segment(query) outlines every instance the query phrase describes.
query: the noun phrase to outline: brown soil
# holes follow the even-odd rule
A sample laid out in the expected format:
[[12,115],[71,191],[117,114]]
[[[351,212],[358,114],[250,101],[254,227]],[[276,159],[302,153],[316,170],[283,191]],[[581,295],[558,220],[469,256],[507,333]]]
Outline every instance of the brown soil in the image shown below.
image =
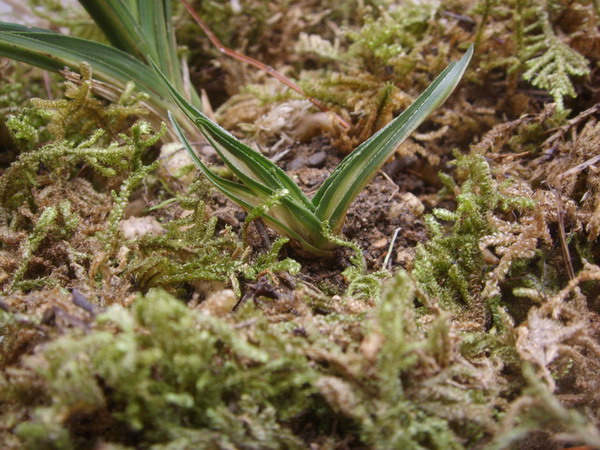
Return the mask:
[[[350,208],[342,231],[345,238],[357,243],[363,252],[369,270],[381,270],[396,230],[399,230],[393,244],[392,255],[388,260],[387,268],[393,271],[399,268],[411,270],[417,244],[427,240],[427,231],[421,219],[425,211],[425,204],[428,209],[436,203],[434,197],[439,187],[428,185],[420,173],[407,169],[407,157],[390,161],[359,195]],[[309,196],[313,195],[324,181],[344,157],[329,142],[327,138],[321,136],[306,143],[296,143],[279,151],[284,155],[277,164],[287,171]],[[341,273],[348,264],[348,251],[340,250],[334,260],[326,261],[304,257],[288,246],[283,250],[302,264],[304,279],[328,291],[342,293],[345,285]],[[219,218],[220,227],[228,225],[239,231],[247,213],[214,190],[211,197],[212,214]],[[262,251],[278,236],[270,230],[260,226],[258,231],[256,227],[249,227],[250,240],[257,251]],[[423,162],[423,172],[433,172],[432,167]]]

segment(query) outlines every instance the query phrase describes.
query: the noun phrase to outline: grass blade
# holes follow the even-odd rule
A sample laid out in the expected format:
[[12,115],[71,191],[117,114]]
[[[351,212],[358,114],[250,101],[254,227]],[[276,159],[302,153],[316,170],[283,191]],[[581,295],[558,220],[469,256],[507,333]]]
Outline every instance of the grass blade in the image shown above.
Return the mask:
[[362,144],[343,160],[321,187],[312,200],[316,208],[316,215],[323,220],[328,220],[332,231],[336,234],[340,230],[348,208],[357,195],[374,176],[381,167],[403,141],[437,108],[448,98],[462,77],[473,54],[473,45],[460,60],[449,65],[415,101],[412,105],[380,131]]
[[208,141],[215,149],[224,162],[241,181],[258,196],[271,195],[275,190],[286,189],[290,192],[290,196],[301,205],[310,211],[314,210],[314,206],[291,178],[279,167],[261,154],[247,146],[225,130],[212,122],[200,111],[188,102],[172,85],[156,65],[151,62],[169,89],[173,98],[188,116],[198,127]]
[[[281,204],[273,207],[271,213],[261,217],[271,227],[280,233],[289,237],[310,253],[325,256],[330,256],[330,251],[326,245],[314,246],[315,242],[309,242],[308,236],[318,237],[321,233],[321,224],[311,211],[305,209],[288,196],[281,199]],[[255,192],[243,185],[223,178],[217,175],[204,164],[195,152],[172,113],[169,113],[169,117],[178,136],[184,147],[194,162],[200,170],[215,187],[231,200],[248,211],[258,206],[274,195],[274,191],[266,188],[265,195],[257,196]]]
[[166,73],[169,79],[180,92],[185,92],[183,83],[181,62],[177,54],[174,29],[172,28],[171,15],[171,2],[168,0],[148,2],[143,0],[138,0],[138,13],[140,24],[149,42],[149,46],[154,50],[153,58],[156,56],[159,66],[164,73]]
[[81,61],[86,61],[92,66],[96,78],[123,89],[127,81],[134,80],[138,88],[152,95],[168,98],[168,94],[154,72],[146,65],[129,54],[104,44],[64,35],[46,30],[33,29],[13,24],[0,23],[0,55],[19,60],[44,69],[55,71],[61,70],[66,66],[72,70],[77,71]]
[[79,0],[113,45],[118,48],[134,56],[142,62],[147,63],[151,57],[180,92],[185,92],[191,99],[192,104],[200,107],[201,103],[197,93],[192,88],[190,93],[185,90],[181,63],[177,54],[175,35],[172,25],[171,16],[171,0],[131,0],[127,2],[123,0],[108,0],[100,2],[96,0]]
[[[154,50],[148,42],[147,37],[136,16],[137,12],[129,5],[121,0],[106,0],[102,1],[94,0],[79,0],[79,3],[83,6],[94,21],[98,25],[112,45],[117,48],[134,56],[143,62],[149,54],[155,57]],[[152,3],[161,3],[157,0],[153,0],[152,2],[148,2],[148,9]]]

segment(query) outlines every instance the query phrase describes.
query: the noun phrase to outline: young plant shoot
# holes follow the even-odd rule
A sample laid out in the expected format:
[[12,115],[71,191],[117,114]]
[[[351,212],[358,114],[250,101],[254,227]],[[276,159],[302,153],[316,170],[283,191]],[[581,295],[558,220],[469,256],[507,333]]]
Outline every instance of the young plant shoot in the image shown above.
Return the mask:
[[212,122],[177,90],[157,66],[153,64],[175,101],[215,149],[219,156],[235,175],[240,182],[231,181],[219,176],[206,166],[196,154],[174,115],[168,115],[181,141],[189,154],[202,173],[225,195],[240,206],[249,211],[270,201],[274,204],[262,218],[272,228],[284,235],[306,252],[324,257],[331,256],[336,245],[330,237],[340,232],[348,209],[352,202],[404,140],[437,108],[449,97],[461,79],[473,54],[473,45],[459,61],[451,63],[405,111],[348,155],[331,174],[310,200],[292,179],[280,168],[264,156],[241,142],[218,125]]
[[[129,80],[135,80],[137,88],[148,95],[147,105],[160,117],[165,110],[170,109],[169,117],[178,136],[201,171],[224,194],[247,210],[270,207],[262,217],[266,223],[309,253],[328,257],[336,246],[331,237],[340,231],[350,204],[402,142],[451,94],[464,73],[473,53],[471,46],[460,61],[450,64],[408,109],[348,155],[310,200],[287,174],[268,159],[242,143],[210,120],[198,109],[201,100],[193,89],[187,89],[180,61],[177,55],[169,0],[153,2],[114,0],[103,2],[79,0],[97,23],[111,38],[111,46],[55,33],[48,30],[26,27],[14,24],[0,23],[0,55],[18,59],[46,69],[58,70],[64,67],[77,68],[82,60],[88,61],[99,78],[105,82],[103,95],[111,97],[107,84],[122,89]],[[197,126],[240,182],[234,182],[220,177],[207,168],[194,152],[184,134],[196,132],[188,118]],[[180,108],[174,109],[168,91]],[[153,72],[147,62],[155,68]]]

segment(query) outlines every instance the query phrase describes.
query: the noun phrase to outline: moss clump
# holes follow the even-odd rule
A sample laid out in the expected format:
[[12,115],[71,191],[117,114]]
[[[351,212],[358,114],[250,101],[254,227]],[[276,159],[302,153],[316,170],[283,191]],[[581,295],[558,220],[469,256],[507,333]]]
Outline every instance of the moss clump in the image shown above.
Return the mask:
[[409,1],[401,7],[372,9],[364,17],[364,24],[358,29],[347,29],[346,34],[351,44],[348,49],[347,58],[358,59],[352,62],[357,66],[361,63],[372,73],[383,76],[386,71],[388,75],[391,71],[400,79],[407,75],[416,65],[416,49],[421,49],[423,45],[423,40],[428,38],[428,32],[431,25],[429,21],[437,14],[437,4],[433,2],[417,2]]
[[[144,177],[155,168],[157,164],[143,165],[140,160],[143,149],[157,141],[160,135],[147,139],[142,137],[150,132],[149,125],[140,122],[132,128],[133,138],[123,136],[124,144],[114,142],[106,147],[98,144],[104,133],[101,129],[89,139],[76,145],[70,145],[64,142],[47,145],[39,149],[22,154],[4,173],[0,179],[0,212],[5,230],[3,242],[7,257],[3,260],[2,265],[8,273],[16,264],[16,270],[6,290],[32,288],[25,282],[25,278],[36,279],[38,284],[45,283],[41,277],[50,273],[53,267],[62,266],[66,257],[76,268],[82,263],[81,257],[89,259],[90,255],[81,255],[100,241],[83,237],[90,234],[86,229],[90,222],[100,218],[110,211],[107,229],[98,236],[107,250],[114,251],[116,247],[116,231],[131,193]],[[119,195],[115,194],[112,209],[87,180],[72,175],[75,168],[80,170],[81,164],[90,167],[103,177],[115,177],[118,171],[131,174],[124,180]],[[45,240],[43,259],[38,258],[38,268],[30,271],[30,262],[43,240]],[[45,270],[39,272],[40,266],[45,266]],[[58,274],[53,273],[55,283]]]
[[[156,167],[157,163],[144,164],[142,160],[147,152],[161,137],[162,133],[154,134],[146,122],[133,123],[136,114],[143,112],[136,96],[130,89],[123,94],[119,103],[107,106],[95,99],[92,93],[92,81],[90,67],[84,64],[81,85],[67,83],[66,98],[52,101],[37,100],[37,108],[25,108],[8,120],[10,127],[19,144],[26,145],[25,149],[0,176],[0,226],[2,230],[0,241],[3,257],[0,263],[0,281],[5,294],[59,285],[72,287],[76,286],[85,291],[93,289],[102,276],[110,277],[106,264],[117,249],[120,241],[119,226],[130,197],[141,181]],[[38,141],[52,131],[54,142],[37,148]],[[34,113],[46,119],[38,124],[28,120]],[[112,205],[110,195],[112,188],[120,192],[113,194]],[[117,133],[129,125],[127,133]]]
[[[376,310],[368,325],[368,331],[360,346],[363,359],[363,372],[353,380],[339,381],[337,396],[338,407],[360,424],[361,439],[375,448],[465,448],[494,428],[492,417],[495,393],[479,383],[477,373],[461,361],[447,316],[439,315],[426,325],[418,320],[414,302],[416,286],[406,273],[400,272],[386,285]],[[343,386],[349,399],[341,396]],[[330,389],[336,388],[336,384],[331,383]]]
[[287,271],[295,275],[300,271],[300,264],[289,258],[279,261],[278,254],[288,239],[280,238],[265,252],[258,255],[252,255],[252,248],[241,241],[229,226],[217,232],[217,218],[208,215],[204,198],[206,194],[206,186],[198,182],[190,190],[190,195],[179,198],[179,202],[185,213],[179,218],[164,224],[164,233],[160,235],[145,235],[135,243],[135,255],[128,270],[129,274],[133,275],[139,288],[145,290],[154,287],[161,287],[176,292],[189,283],[204,292],[201,286],[208,282],[219,282],[213,288],[220,285],[231,284],[238,295],[241,295],[239,278],[254,280],[263,272],[270,273],[281,271]]
[[[92,333],[76,329],[41,348],[37,355],[26,358],[25,367],[44,387],[29,420],[14,430],[28,448],[62,448],[92,444],[100,438],[112,443],[143,445],[169,443],[181,447],[200,446],[234,447],[249,445],[265,448],[298,447],[299,442],[288,429],[277,422],[287,420],[311,402],[308,382],[313,372],[295,352],[286,353],[286,341],[265,330],[253,340],[221,320],[193,311],[164,292],[155,292],[137,300],[130,311],[115,305],[97,317]],[[31,378],[18,371],[10,371],[3,376],[2,389],[4,399],[16,399],[25,392]]]
[[[234,315],[217,305],[231,304],[228,292],[213,293],[205,306],[189,307],[165,292],[154,290],[136,299],[129,309],[115,304],[85,324],[72,321],[54,340],[37,346],[31,355],[21,358],[18,365],[6,364],[0,374],[1,418],[8,426],[12,448],[78,448],[103,443],[128,447],[139,446],[296,448],[342,441],[374,448],[469,448],[495,437],[497,442],[513,442],[530,431],[558,424],[575,438],[593,443],[595,436],[584,416],[559,406],[555,398],[527,372],[524,378],[518,366],[504,364],[505,358],[458,334],[447,315],[439,311],[427,297],[419,297],[434,312],[427,316],[419,314],[415,305],[416,286],[407,273],[401,272],[387,283],[373,313],[352,313],[352,304],[337,304],[335,314],[315,315],[305,302],[306,293],[301,290],[259,310],[249,301]],[[33,325],[12,314],[2,313],[1,332],[19,332]],[[533,390],[546,393],[523,411],[524,400],[513,400],[528,378]],[[528,422],[515,433],[507,430],[521,417]],[[47,321],[35,325],[41,330],[52,331]],[[521,398],[528,399],[535,393],[529,388]],[[542,412],[552,410],[552,421]]]
[[88,139],[100,128],[104,130],[105,134],[102,138],[102,143],[107,144],[133,124],[135,118],[148,114],[147,109],[141,103],[147,96],[137,93],[134,88],[134,84],[130,83],[114,103],[107,104],[99,100],[93,95],[94,83],[91,66],[83,62],[80,66],[80,74],[70,73],[71,78],[75,81],[65,81],[65,98],[54,100],[48,100],[37,98],[30,100],[35,108],[29,108],[10,118],[7,124],[12,133],[13,137],[27,147],[31,148],[37,144],[40,140],[38,129],[42,123],[47,126],[41,129],[48,133],[57,141],[64,141],[69,145],[75,146]]
[[[511,54],[500,58],[484,58],[486,69],[505,65],[514,82],[514,75],[522,72],[522,78],[534,86],[547,91],[553,98],[559,111],[564,110],[564,97],[577,97],[572,80],[590,73],[589,62],[596,56],[585,51],[588,55],[580,54],[577,36],[582,33],[596,34],[595,23],[598,15],[597,6],[590,4],[573,6],[563,1],[536,1],[512,0],[508,2],[499,2],[492,0],[480,0],[472,11],[480,17],[479,27],[476,39],[476,43],[486,46],[482,39],[488,40],[492,35],[506,35],[510,44]],[[505,34],[506,30],[512,33]]]
[[[506,277],[514,261],[534,257],[538,239],[548,238],[548,232],[544,221],[534,211],[535,202],[511,183],[500,184],[494,179],[490,167],[481,155],[474,154],[466,156],[458,155],[454,164],[465,179],[459,188],[450,177],[442,175],[447,191],[455,195],[457,204],[455,212],[440,208],[434,210],[432,215],[425,217],[433,239],[418,247],[413,273],[425,291],[432,297],[438,299],[442,307],[457,314],[464,318],[469,317],[483,326],[487,325],[490,314],[494,315],[500,282]],[[519,224],[504,221],[504,217],[510,213],[522,216]],[[487,247],[495,247],[501,259],[489,251]],[[449,231],[445,227],[444,222],[449,223]]]
[[[507,409],[506,395],[513,390],[502,365],[481,365],[486,357],[472,353],[463,355],[459,337],[453,331],[448,316],[437,312],[426,320],[419,319],[415,305],[416,286],[404,271],[387,283],[375,311],[367,316],[351,313],[339,304],[337,313],[326,316],[315,315],[304,303],[302,294],[284,300],[277,308],[287,319],[258,310],[252,303],[247,303],[234,315],[217,308],[191,308],[163,291],[154,290],[136,300],[128,310],[115,304],[96,317],[89,327],[65,328],[63,335],[39,347],[18,366],[6,366],[0,377],[0,393],[5,405],[0,415],[15,433],[14,443],[32,448],[84,447],[102,442],[127,446],[140,446],[298,448],[329,441],[334,427],[336,438],[375,448],[462,448],[472,446],[496,432],[498,414]],[[208,303],[229,302],[227,292],[213,295]],[[511,382],[520,380],[516,373]]]
[[[387,292],[366,342],[371,342],[371,356],[377,363],[370,371],[358,358],[358,342],[346,350],[320,334],[343,331],[345,322],[357,320],[342,314],[319,331],[308,315],[292,323],[271,323],[248,303],[239,316],[218,318],[188,307],[164,292],[155,291],[137,299],[130,310],[115,305],[96,318],[92,330],[72,329],[65,335],[39,348],[35,354],[25,359],[23,369],[4,371],[1,390],[3,398],[30,410],[30,419],[15,428],[16,435],[30,448],[91,445],[100,437],[106,442],[141,445],[164,444],[183,446],[233,446],[250,445],[262,448],[301,448],[303,441],[295,427],[306,421],[317,423],[320,413],[327,414],[327,403],[342,417],[347,416],[359,425],[358,435],[366,442],[380,446],[388,437],[379,432],[382,426],[395,430],[406,420],[419,420],[419,425],[397,442],[439,442],[438,448],[456,439],[443,419],[432,417],[407,398],[398,377],[420,361],[411,342],[420,336],[409,313],[413,309],[411,284],[404,274]],[[27,397],[33,383],[42,397]],[[373,348],[373,342],[385,342],[381,348]],[[315,430],[318,434],[325,432],[318,424]],[[352,388],[368,383],[357,392]],[[304,336],[295,331],[304,327]]]

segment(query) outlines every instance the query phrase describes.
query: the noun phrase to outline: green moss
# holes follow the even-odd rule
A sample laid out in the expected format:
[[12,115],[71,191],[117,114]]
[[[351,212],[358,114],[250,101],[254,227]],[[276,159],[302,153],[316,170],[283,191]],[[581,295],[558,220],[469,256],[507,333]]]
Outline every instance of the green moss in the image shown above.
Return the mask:
[[489,443],[488,448],[495,450],[522,446],[523,439],[531,433],[539,430],[541,426],[548,429],[563,430],[565,436],[576,442],[587,445],[593,448],[600,445],[600,433],[596,426],[592,425],[585,416],[574,410],[565,408],[544,383],[538,377],[530,364],[524,363],[523,368],[523,375],[527,381],[527,385],[518,401],[513,404],[510,412],[507,416],[500,433]]
[[126,146],[131,152],[131,158],[129,162],[129,167],[130,173],[127,179],[122,183],[118,194],[114,191],[112,192],[113,202],[113,207],[107,221],[107,229],[98,236],[105,244],[105,248],[110,254],[115,252],[119,242],[118,230],[120,223],[123,218],[125,209],[134,190],[146,177],[150,173],[154,171],[158,166],[158,161],[147,165],[142,164],[142,155],[144,150],[155,145],[166,133],[166,127],[164,124],[159,132],[153,135],[148,136],[152,131],[150,125],[145,122],[138,122],[131,129],[132,137],[122,136]]
[[99,128],[105,130],[104,144],[114,138],[132,124],[132,116],[146,115],[149,111],[140,103],[148,97],[144,94],[135,92],[133,83],[129,83],[117,101],[108,105],[100,101],[93,95],[94,83],[91,66],[83,62],[80,66],[81,75],[78,80],[78,84],[72,81],[66,81],[65,98],[56,100],[32,99],[33,105],[37,108],[49,111],[51,116],[48,129],[56,140],[65,140],[71,144],[76,145],[87,139]]
[[[481,40],[486,33],[494,33],[500,23],[504,21],[508,22],[506,38],[512,43],[511,55],[503,57],[493,57],[485,63],[487,69],[504,65],[508,67],[508,75],[522,73],[522,78],[534,86],[547,91],[555,100],[559,114],[564,111],[564,97],[576,97],[573,81],[590,73],[590,61],[571,44],[571,37],[588,32],[585,28],[588,21],[595,21],[596,12],[593,5],[589,3],[573,7],[569,2],[540,0],[536,1],[514,0],[503,2],[481,0],[471,11],[481,17],[476,40],[477,44],[483,44]],[[566,33],[560,29],[563,25],[563,14],[578,11],[578,24]]]
[[[81,65],[82,76],[81,85],[66,81],[66,99],[52,100],[32,99],[37,108],[25,108],[18,114],[9,118],[8,125],[13,137],[27,147],[30,151],[23,153],[2,175],[0,182],[0,204],[4,207],[13,208],[29,198],[30,188],[39,185],[37,178],[38,171],[41,166],[57,177],[57,181],[62,182],[70,177],[73,170],[80,170],[82,165],[90,167],[102,176],[111,177],[128,168],[127,157],[138,162],[142,147],[128,138],[124,138],[126,145],[121,147],[116,141],[119,132],[127,129],[123,126],[133,124],[131,117],[146,113],[140,104],[141,97],[132,91],[133,85],[123,93],[118,103],[106,106],[94,98],[92,91],[93,82],[91,68],[86,64]],[[40,132],[45,132],[47,119],[49,123],[47,129],[53,134],[54,142],[36,150],[31,150],[40,140]],[[132,132],[137,135],[147,133],[148,125],[139,125]],[[144,148],[155,143],[158,138],[151,142],[147,143]]]
[[526,31],[536,30],[537,34],[533,33],[525,38],[525,47],[522,55],[527,69],[523,74],[523,79],[530,81],[532,85],[548,91],[556,103],[558,111],[564,110],[564,97],[577,97],[572,82],[572,77],[584,76],[590,73],[588,60],[582,55],[565,43],[554,31],[551,23],[547,9],[550,5],[545,8],[540,6],[536,10],[536,22],[527,26]]
[[[193,186],[188,197],[179,197],[180,205],[192,213],[186,216],[164,224],[165,233],[161,235],[148,235],[140,238],[136,244],[136,254],[127,272],[135,277],[137,285],[144,291],[152,287],[160,287],[174,291],[189,283],[208,281],[231,284],[238,295],[241,295],[239,284],[239,277],[254,281],[262,272],[287,271],[295,275],[300,271],[300,264],[289,258],[279,261],[278,254],[288,239],[280,238],[265,252],[253,257],[251,248],[240,241],[229,226],[217,233],[217,218],[209,216],[203,199],[206,194],[206,186],[200,182]],[[250,217],[250,222],[260,216],[260,207]]]
[[[48,101],[39,100],[37,109],[26,108],[8,120],[14,137],[23,137],[22,145],[28,141],[29,150],[22,153],[0,176],[0,212],[3,230],[2,248],[5,256],[2,262],[2,270],[12,274],[4,286],[5,293],[19,289],[26,291],[63,282],[59,274],[66,266],[75,271],[80,281],[88,276],[85,266],[97,256],[103,246],[104,258],[96,261],[96,267],[101,269],[118,247],[120,241],[119,226],[132,192],[149,173],[154,170],[158,163],[144,164],[142,160],[145,153],[158,142],[165,130],[154,135],[147,122],[139,122],[133,125],[127,134],[116,134],[140,109],[137,96],[130,90],[123,93],[119,104],[106,106],[94,99],[91,89],[93,83],[90,68],[84,65],[82,86],[68,85],[67,99]],[[44,122],[36,123],[30,120],[33,114],[47,119],[56,138],[53,143],[35,148],[38,139],[48,131]],[[113,206],[106,194],[111,187],[120,186],[119,194],[113,193]],[[94,239],[86,229],[101,229]],[[99,227],[91,221],[108,219]],[[96,123],[109,129],[93,128]]]
[[408,398],[406,381],[402,379],[402,374],[413,372],[420,363],[417,348],[423,348],[425,331],[420,328],[415,320],[414,301],[415,287],[406,273],[399,273],[387,287],[377,309],[376,330],[385,337],[377,359],[377,372],[376,376],[378,393],[381,399],[385,399],[385,404],[371,412],[372,418],[367,413],[361,418],[365,427],[363,434],[366,441],[374,443],[377,448],[462,448],[459,439],[452,431],[447,421],[429,414],[419,403],[414,403]]
[[383,7],[364,16],[364,23],[360,29],[347,29],[346,34],[352,43],[348,49],[348,57],[357,58],[372,72],[381,74],[386,66],[394,68],[397,76],[401,77],[407,74],[414,66],[416,62],[415,56],[411,54],[415,49],[420,47],[427,36],[429,28],[429,21],[437,12],[435,4],[430,2],[414,2],[410,1],[398,8]]
[[[97,318],[92,333],[75,329],[45,346],[24,361],[25,372],[12,372],[0,383],[4,399],[19,398],[22,405],[33,401],[30,419],[16,427],[16,434],[28,448],[66,448],[92,444],[97,434],[107,442],[142,445],[163,444],[179,446],[254,446],[262,448],[302,448],[302,442],[285,423],[311,411],[319,417],[318,409],[326,405],[315,397],[319,391],[338,408],[326,385],[339,386],[331,383],[332,375],[341,375],[335,367],[319,366],[309,360],[313,344],[339,359],[341,365],[347,364],[344,352],[315,329],[306,327],[307,339],[297,336],[288,324],[270,324],[247,303],[238,320],[251,325],[236,327],[227,321],[192,310],[164,292],[152,291],[146,297],[137,299],[130,311],[115,305]],[[398,310],[397,298],[410,299],[412,290],[407,278],[399,278],[393,291],[389,290],[378,322],[388,339],[378,366],[382,373],[373,386],[382,397],[377,402],[363,395],[364,403],[351,413],[361,423],[363,439],[377,446],[387,438],[376,430],[383,426],[403,428],[408,417],[398,422],[404,413],[418,412],[419,408],[405,399],[400,410],[397,404],[405,395],[396,380],[400,372],[414,365],[416,356],[407,354],[414,348],[405,342],[409,333],[406,310]],[[433,419],[406,431],[418,441],[420,434],[444,429],[443,421]],[[23,398],[27,385],[35,380],[44,385],[42,398]],[[414,415],[415,420],[424,418],[422,413]],[[341,315],[340,324],[350,319]],[[397,442],[413,442],[407,438]]]
[[49,113],[43,110],[36,108],[23,108],[18,115],[12,115],[8,117],[6,124],[12,139],[19,147],[25,150],[30,150],[36,147],[40,142],[47,141],[51,136],[45,127],[50,117]]
[[[15,289],[24,289],[22,280],[26,272],[32,257],[44,239],[50,236],[55,239],[69,239],[73,234],[79,223],[78,216],[71,211],[71,204],[66,199],[57,206],[49,206],[43,209],[38,218],[30,235],[21,243],[21,252],[20,263],[12,278],[11,282],[5,287],[5,292],[9,292]],[[38,287],[52,281],[44,279],[38,280],[29,280],[29,282],[34,281],[38,281]],[[33,287],[28,286],[29,290]]]
[[[131,312],[115,305],[97,318],[94,332],[86,334],[76,330],[45,346],[40,354],[27,360],[27,367],[45,382],[43,405],[36,408],[30,420],[17,428],[17,434],[29,448],[61,448],[95,442],[88,434],[101,433],[108,442],[146,444],[170,443],[179,447],[200,446],[234,447],[249,445],[264,448],[299,447],[299,442],[282,423],[311,403],[309,382],[314,373],[297,351],[286,352],[290,347],[284,339],[260,325],[262,332],[251,339],[236,331],[221,319],[212,318],[191,310],[166,293],[155,291],[136,301]],[[8,386],[3,383],[4,396]]]
[[26,202],[31,201],[31,188],[39,186],[38,171],[42,165],[56,177],[63,180],[70,176],[70,172],[80,164],[87,164],[101,175],[109,177],[117,175],[117,169],[122,170],[126,168],[127,164],[124,158],[124,148],[116,144],[106,147],[97,146],[98,141],[104,133],[100,130],[89,139],[76,146],[71,146],[64,143],[53,143],[34,151],[24,153],[5,171],[0,179],[0,203],[4,208],[14,209]]
[[[461,312],[478,316],[477,320],[485,322],[485,315],[481,316],[486,308],[488,313],[493,313],[496,303],[487,301],[487,297],[482,294],[487,274],[492,268],[486,261],[480,245],[483,239],[499,233],[500,219],[493,221],[494,217],[513,211],[523,213],[532,209],[534,205],[533,200],[519,195],[511,195],[504,192],[510,184],[498,185],[493,176],[490,168],[483,156],[474,154],[466,156],[458,155],[455,164],[459,175],[466,179],[459,188],[447,175],[441,178],[446,185],[446,192],[454,192],[456,196],[456,210],[436,209],[425,219],[432,235],[431,241],[418,246],[413,273],[427,294],[439,300],[442,307],[457,314]],[[450,225],[444,227],[444,221]]]
[[[402,271],[387,282],[375,310],[368,315],[341,312],[324,317],[308,313],[299,302],[294,305],[295,312],[288,321],[273,320],[247,301],[235,314],[216,316],[201,307],[194,310],[163,291],[155,290],[137,298],[129,309],[114,305],[95,318],[88,328],[71,328],[22,359],[18,367],[8,366],[0,374],[0,397],[14,409],[0,408],[0,418],[10,424],[19,445],[29,448],[79,448],[103,443],[120,446],[181,448],[185,447],[236,448],[244,445],[256,448],[304,448],[335,436],[371,448],[471,448],[497,433],[500,420],[511,406],[507,397],[523,384],[514,351],[512,366],[501,363],[510,359],[499,351],[500,336],[470,334],[459,340],[447,314],[434,313],[428,320],[420,320],[414,300],[419,290],[408,274]],[[572,419],[566,426],[583,434],[588,423],[579,415],[562,408],[546,390],[535,413],[529,409],[527,431],[549,422],[542,413],[551,407],[555,418],[566,414]],[[9,317],[3,323],[14,332],[16,323]],[[515,433],[500,438],[514,440]]]
[[323,224],[325,236],[333,243],[341,247],[345,247],[351,250],[350,263],[342,273],[348,284],[345,294],[348,298],[367,299],[374,299],[381,296],[382,281],[391,275],[387,272],[383,271],[368,273],[365,259],[363,255],[362,250],[356,243],[342,239],[338,236],[331,234],[328,224],[325,221]]

